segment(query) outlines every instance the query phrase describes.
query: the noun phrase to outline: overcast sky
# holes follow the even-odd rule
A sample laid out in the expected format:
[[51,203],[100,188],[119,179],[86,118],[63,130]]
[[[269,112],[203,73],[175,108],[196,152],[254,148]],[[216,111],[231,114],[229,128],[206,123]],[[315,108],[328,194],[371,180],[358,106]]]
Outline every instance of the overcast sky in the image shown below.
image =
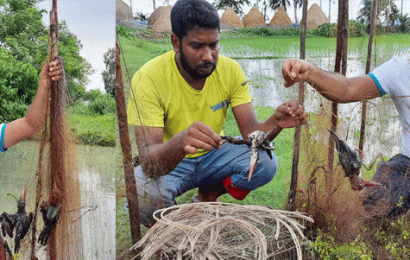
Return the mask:
[[[105,68],[105,64],[102,56],[111,48],[115,47],[115,0],[60,0],[58,3],[58,17],[59,21],[66,21],[69,30],[76,35],[84,47],[80,51],[80,55],[86,59],[92,66],[95,71],[95,73],[89,77],[90,83],[85,87],[88,89],[99,89],[104,92],[104,86],[101,73]],[[51,9],[51,0],[45,0],[37,4],[41,9],[47,10],[47,14],[43,15],[44,25],[49,26],[49,12]]]
[[[338,2],[337,0],[308,0],[308,8],[315,3],[322,7],[322,11],[329,17],[329,1],[332,3],[331,8],[331,14],[330,16],[331,22],[336,22],[337,16]],[[132,3],[133,13],[135,14],[137,11],[145,14],[149,14],[153,12],[153,0],[122,0],[129,5]],[[363,6],[363,0],[349,0],[349,19],[356,19],[358,12]],[[404,0],[403,11],[404,14],[410,14],[410,0]],[[291,6],[287,11],[287,12],[293,23],[295,19],[294,16],[294,10]],[[160,0],[155,0],[156,7],[166,5],[168,1]],[[397,6],[400,11],[401,9],[401,0],[392,0]],[[251,6],[244,6],[243,10],[246,14],[251,8]],[[274,12],[271,11],[267,13],[269,19],[272,19]],[[302,11],[300,8],[297,15],[299,21],[302,15]],[[169,0],[168,2],[171,6],[177,1],[175,0]],[[252,4],[256,3],[256,0],[249,0]],[[208,2],[213,3],[216,1],[214,0],[207,0]],[[261,3],[264,1],[260,0],[259,2]],[[220,15],[224,12],[220,11]],[[290,0],[291,4],[294,1]],[[259,5],[262,7],[262,4]]]

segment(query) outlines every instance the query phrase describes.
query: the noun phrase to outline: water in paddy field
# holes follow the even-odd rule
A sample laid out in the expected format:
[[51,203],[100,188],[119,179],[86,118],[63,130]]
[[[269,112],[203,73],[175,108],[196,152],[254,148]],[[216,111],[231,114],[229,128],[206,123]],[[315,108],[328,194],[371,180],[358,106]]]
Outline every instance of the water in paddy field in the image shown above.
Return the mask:
[[[368,102],[367,114],[367,121],[365,133],[364,157],[363,159],[364,163],[370,163],[380,154],[385,157],[390,157],[401,152],[401,126],[399,120],[397,111],[391,99],[387,97],[380,97],[372,100]],[[254,106],[270,106],[275,108],[281,104],[292,99],[298,100],[298,83],[288,89],[283,86],[284,81],[282,75],[282,66],[286,58],[277,58],[275,59],[235,59],[241,66],[248,80],[252,97]],[[356,102],[347,104],[339,104],[338,108],[339,110],[338,115],[341,121],[338,127],[338,132],[341,138],[347,142],[353,149],[358,149],[359,136],[361,123],[362,102]],[[309,112],[318,113],[320,107],[326,114],[329,119],[331,115],[331,109],[326,99],[324,98],[306,83],[305,86],[305,109]],[[355,52],[349,52],[347,66],[347,76],[350,77],[360,76],[365,74],[366,60],[366,55],[357,51]],[[334,70],[334,55],[329,57],[325,52],[313,54],[307,60],[322,69],[332,71]],[[402,55],[410,52],[406,49],[397,49],[391,50],[379,49],[376,63],[372,64],[372,68],[381,64],[389,59],[394,55]],[[290,58],[297,58],[296,52],[290,49],[289,53],[281,55]]]
[[[80,182],[81,200],[81,205],[79,217],[76,221],[81,221],[82,234],[81,235],[83,248],[82,256],[76,255],[80,259],[115,259],[115,182],[114,173],[116,168],[115,163],[116,162],[114,148],[108,148],[85,146],[75,146],[76,162],[76,170]],[[17,209],[16,199],[18,199],[24,186],[28,189],[26,211],[32,212],[35,206],[36,186],[36,180],[35,175],[37,167],[37,163],[40,143],[31,141],[25,141],[14,146],[5,153],[0,154],[0,213],[5,212],[14,214]],[[29,246],[31,239],[31,232],[24,239],[24,245],[27,247],[22,247],[30,252]],[[7,239],[10,247],[14,248],[14,244],[12,239]],[[43,225],[37,225],[38,230]]]

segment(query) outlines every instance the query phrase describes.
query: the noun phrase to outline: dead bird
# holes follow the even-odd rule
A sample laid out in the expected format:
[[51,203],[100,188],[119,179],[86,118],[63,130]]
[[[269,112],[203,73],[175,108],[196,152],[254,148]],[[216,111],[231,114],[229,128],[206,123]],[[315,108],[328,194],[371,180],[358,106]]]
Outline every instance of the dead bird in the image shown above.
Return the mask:
[[362,179],[361,174],[361,168],[362,164],[360,159],[357,153],[353,150],[334,133],[330,130],[328,130],[333,138],[335,139],[337,154],[338,152],[339,161],[346,175],[349,179],[351,186],[352,190],[361,190],[365,187],[372,186],[382,186],[382,184],[377,182],[370,181]]
[[41,245],[46,245],[48,239],[52,231],[57,224],[60,216],[61,206],[61,193],[57,186],[56,181],[54,181],[54,185],[52,190],[50,194],[50,198],[49,201],[43,201],[40,206],[40,211],[42,214],[44,225],[43,229],[39,236],[38,241]]
[[250,164],[250,168],[248,178],[249,182],[257,165],[259,161],[259,153],[258,149],[261,149],[267,152],[268,156],[272,159],[272,152],[275,148],[274,143],[270,141],[268,136],[271,131],[267,133],[258,130],[253,132],[248,135],[248,139],[245,140],[240,138],[235,138],[228,136],[221,136],[223,142],[226,142],[237,145],[246,144],[251,149]]
[[13,232],[15,229],[15,234],[14,239],[15,243],[14,248],[14,252],[15,254],[19,252],[20,245],[20,241],[24,238],[28,231],[34,216],[32,212],[28,214],[25,209],[26,203],[25,204],[26,198],[26,189],[24,186],[22,194],[20,198],[17,203],[17,213],[12,215],[5,212],[0,216],[0,220],[2,228],[2,232],[4,236],[9,235],[7,236],[13,237]]

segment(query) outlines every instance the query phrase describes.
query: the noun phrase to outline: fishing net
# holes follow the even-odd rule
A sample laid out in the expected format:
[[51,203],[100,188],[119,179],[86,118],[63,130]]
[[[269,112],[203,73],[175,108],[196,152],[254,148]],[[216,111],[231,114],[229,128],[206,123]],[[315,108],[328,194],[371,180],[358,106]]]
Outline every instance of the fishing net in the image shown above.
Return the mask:
[[148,259],[152,256],[157,254],[166,259],[283,259],[283,254],[291,251],[296,252],[297,259],[302,259],[302,252],[301,245],[307,241],[303,234],[304,222],[312,222],[312,219],[300,213],[277,210],[255,205],[240,205],[225,203],[194,203],[179,205],[156,211],[153,217],[158,221],[148,232],[132,249],[144,247],[141,253],[142,259]]

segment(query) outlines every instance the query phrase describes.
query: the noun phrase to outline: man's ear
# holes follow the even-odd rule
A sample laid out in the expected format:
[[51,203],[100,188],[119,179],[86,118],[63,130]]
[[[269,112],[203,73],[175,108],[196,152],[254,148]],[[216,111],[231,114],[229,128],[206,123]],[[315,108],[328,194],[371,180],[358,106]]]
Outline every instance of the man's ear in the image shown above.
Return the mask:
[[181,44],[180,40],[173,32],[171,35],[171,42],[173,46],[173,50],[174,48],[175,53],[179,53],[180,48],[180,44]]

